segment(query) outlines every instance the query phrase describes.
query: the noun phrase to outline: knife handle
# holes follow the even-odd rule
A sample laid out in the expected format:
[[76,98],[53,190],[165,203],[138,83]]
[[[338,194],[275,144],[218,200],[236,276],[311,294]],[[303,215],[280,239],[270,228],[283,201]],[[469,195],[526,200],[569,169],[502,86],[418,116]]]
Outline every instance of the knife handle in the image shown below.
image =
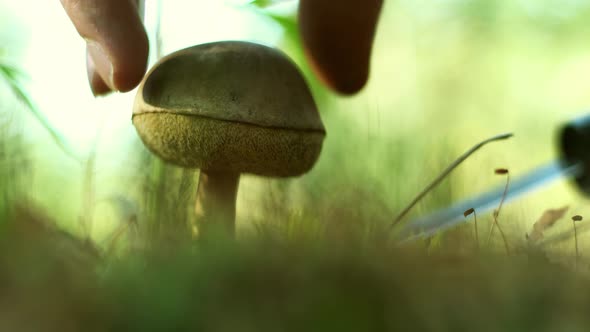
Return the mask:
[[574,178],[578,187],[586,196],[590,196],[590,114],[587,114],[571,121],[564,126],[560,132],[559,141],[561,157],[562,162],[566,164],[565,166],[580,165],[580,170]]

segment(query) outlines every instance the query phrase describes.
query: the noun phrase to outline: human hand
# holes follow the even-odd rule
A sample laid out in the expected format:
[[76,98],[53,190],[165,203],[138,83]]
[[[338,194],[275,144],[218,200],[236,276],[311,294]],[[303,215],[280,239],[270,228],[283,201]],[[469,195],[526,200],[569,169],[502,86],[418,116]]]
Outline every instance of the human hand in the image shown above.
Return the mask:
[[[368,79],[370,56],[376,25],[383,0],[341,0],[336,3],[332,0],[301,0],[299,10],[300,31],[308,60],[318,77],[328,86],[339,93],[350,94],[358,92],[365,84]],[[148,56],[148,39],[139,15],[135,0],[60,0],[63,6],[79,33],[87,41],[87,66],[90,85],[94,95],[104,95],[114,91],[126,92],[131,90],[137,86],[145,74]]]

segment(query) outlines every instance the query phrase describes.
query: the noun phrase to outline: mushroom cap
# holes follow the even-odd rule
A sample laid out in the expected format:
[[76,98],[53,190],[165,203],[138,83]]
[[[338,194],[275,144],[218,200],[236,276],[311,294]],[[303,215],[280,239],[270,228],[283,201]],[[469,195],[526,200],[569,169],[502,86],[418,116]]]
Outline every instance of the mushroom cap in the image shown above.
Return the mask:
[[280,51],[254,43],[233,41],[225,41],[199,45],[175,52],[160,60],[147,74],[139,87],[133,110],[133,122],[144,144],[155,154],[167,161],[184,167],[282,177],[300,175],[312,168],[319,156],[325,135],[325,130],[314,101],[306,82],[294,63]]

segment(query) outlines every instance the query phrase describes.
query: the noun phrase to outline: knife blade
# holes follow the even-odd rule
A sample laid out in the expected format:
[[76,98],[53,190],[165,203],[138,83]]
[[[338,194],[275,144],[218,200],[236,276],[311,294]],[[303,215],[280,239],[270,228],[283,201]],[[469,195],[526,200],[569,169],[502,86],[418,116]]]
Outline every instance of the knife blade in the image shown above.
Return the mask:
[[[423,217],[411,221],[397,235],[398,242],[402,243],[428,237],[432,235],[455,226],[469,220],[464,217],[464,211],[472,208],[479,213],[484,213],[498,206],[501,201],[506,187],[502,186],[480,194],[473,198],[467,199]],[[567,178],[579,176],[583,170],[583,166],[579,163],[572,164],[562,160],[557,160],[532,170],[526,174],[512,181],[504,199],[505,204],[527,193],[544,187],[548,184],[557,180]]]

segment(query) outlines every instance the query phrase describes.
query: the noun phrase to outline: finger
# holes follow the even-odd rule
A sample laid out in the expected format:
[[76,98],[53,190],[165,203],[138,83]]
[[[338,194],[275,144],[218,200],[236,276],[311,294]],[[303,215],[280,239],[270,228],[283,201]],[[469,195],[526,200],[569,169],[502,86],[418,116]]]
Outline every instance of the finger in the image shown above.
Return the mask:
[[370,58],[374,36],[379,15],[382,5],[382,0],[341,0],[336,3],[332,0],[301,0],[299,10],[300,29],[306,54],[317,75],[331,88],[343,94],[352,94],[357,92],[367,83],[369,72]]
[[105,95],[111,92],[112,90],[96,72],[94,63],[90,55],[87,52],[87,73],[90,86],[94,96],[100,96]]
[[[61,0],[63,6],[79,33],[87,42],[87,51],[92,60],[94,70],[111,90],[122,91],[128,91],[134,88],[141,80],[146,70],[148,53],[148,45],[147,36],[137,11],[135,1],[129,0]],[[94,76],[90,76],[94,82]]]

